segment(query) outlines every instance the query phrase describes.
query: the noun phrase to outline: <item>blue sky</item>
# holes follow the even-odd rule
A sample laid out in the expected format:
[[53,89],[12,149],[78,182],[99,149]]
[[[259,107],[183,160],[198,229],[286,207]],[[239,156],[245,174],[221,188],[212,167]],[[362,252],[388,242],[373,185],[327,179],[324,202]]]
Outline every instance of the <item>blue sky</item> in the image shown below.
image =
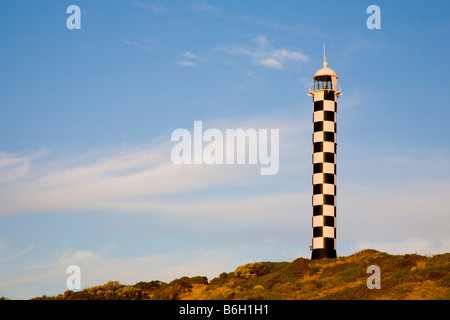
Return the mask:
[[[354,1],[106,1],[39,1],[3,0],[0,7],[0,294],[17,300],[66,291],[66,267],[73,263],[81,267],[83,288],[115,280],[128,284],[156,279],[166,281],[183,276],[205,275],[211,278],[252,261],[291,261],[298,257],[310,257],[311,229],[311,138],[312,101],[307,95],[313,74],[322,67],[322,46],[325,42],[328,65],[337,72],[343,93],[338,102],[338,255],[347,255],[366,247],[388,252],[431,254],[449,252],[450,174],[450,120],[449,85],[445,80],[449,72],[450,36],[449,4],[445,1]],[[277,175],[261,176],[256,165],[174,165],[171,161],[171,132],[179,127],[192,130],[195,119],[203,121],[203,128],[275,128],[280,130],[280,169]],[[66,8],[73,3],[81,7],[81,30],[68,30]],[[366,8],[373,3],[381,8],[381,30],[368,30]]]

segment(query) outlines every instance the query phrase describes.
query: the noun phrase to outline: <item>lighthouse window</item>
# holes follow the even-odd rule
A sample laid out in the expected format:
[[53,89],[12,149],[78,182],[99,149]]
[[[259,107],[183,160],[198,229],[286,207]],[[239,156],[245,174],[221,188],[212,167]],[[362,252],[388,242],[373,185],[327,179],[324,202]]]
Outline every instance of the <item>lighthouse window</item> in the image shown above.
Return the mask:
[[330,82],[332,81],[332,77],[328,75],[324,75],[322,76],[318,76],[314,79],[320,81],[325,81]]

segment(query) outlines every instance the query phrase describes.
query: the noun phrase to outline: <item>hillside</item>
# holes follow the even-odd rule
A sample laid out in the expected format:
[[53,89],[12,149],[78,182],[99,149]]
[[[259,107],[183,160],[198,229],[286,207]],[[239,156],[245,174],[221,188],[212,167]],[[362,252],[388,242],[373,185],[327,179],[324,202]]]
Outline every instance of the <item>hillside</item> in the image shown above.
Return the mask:
[[[349,256],[334,259],[312,260],[300,258],[290,262],[258,262],[246,264],[237,268],[234,272],[220,274],[220,276],[209,281],[206,277],[183,277],[166,284],[160,281],[140,282],[133,285],[123,285],[116,281],[74,292],[69,290],[62,294],[52,297],[45,296],[34,298],[36,300],[138,300],[149,299],[162,300],[181,299],[192,300],[227,299],[275,299],[279,300],[296,299],[402,299],[434,300],[441,299],[450,300],[450,253],[428,256],[422,256],[414,254],[402,255],[393,255],[369,249],[361,251]],[[368,289],[366,283],[369,276],[366,269],[371,265],[379,266],[381,273],[381,289]]]

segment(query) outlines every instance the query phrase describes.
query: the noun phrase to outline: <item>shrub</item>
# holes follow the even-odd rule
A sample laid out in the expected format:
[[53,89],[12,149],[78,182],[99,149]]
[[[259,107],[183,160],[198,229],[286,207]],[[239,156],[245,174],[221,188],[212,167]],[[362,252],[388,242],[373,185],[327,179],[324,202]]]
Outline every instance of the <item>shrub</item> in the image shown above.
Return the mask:
[[234,277],[234,274],[232,273],[228,273],[224,272],[219,275],[220,276],[215,278],[210,281],[210,285],[217,286],[219,286],[230,280],[230,279]]
[[196,277],[191,277],[190,279],[190,283],[195,284],[206,284],[207,286],[208,282],[208,278],[205,276],[194,276]]
[[238,278],[248,279],[255,278],[255,277],[263,275],[265,271],[264,265],[260,262],[254,262],[256,263],[252,263],[246,264],[237,268],[234,272],[234,276]]
[[142,298],[142,289],[133,287],[131,286],[126,286],[117,290],[116,293],[119,299],[134,300],[141,300]]
[[110,281],[104,285],[103,286],[104,290],[112,290],[114,291],[122,287],[124,285],[122,285],[117,281]]
[[169,286],[177,289],[180,291],[187,291],[191,289],[192,287],[192,285],[189,278],[187,277],[181,277],[183,278],[173,280],[173,281],[169,283]]
[[157,280],[153,280],[155,281],[145,282],[139,282],[134,285],[135,288],[139,288],[143,290],[150,290],[150,291],[158,289],[160,286],[164,284],[164,282]]
[[222,291],[221,295],[223,299],[228,300],[234,298],[235,294],[230,288],[227,288],[223,291]]

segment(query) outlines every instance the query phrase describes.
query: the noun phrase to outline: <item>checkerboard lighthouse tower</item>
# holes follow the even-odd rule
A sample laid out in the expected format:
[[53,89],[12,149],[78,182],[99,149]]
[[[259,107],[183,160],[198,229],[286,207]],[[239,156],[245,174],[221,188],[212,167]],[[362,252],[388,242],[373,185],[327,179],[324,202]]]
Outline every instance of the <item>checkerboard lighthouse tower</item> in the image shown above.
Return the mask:
[[336,258],[336,160],[337,142],[336,138],[337,128],[336,118],[337,114],[337,98],[341,95],[340,88],[337,83],[338,77],[334,71],[327,66],[324,43],[324,57],[323,68],[317,71],[313,78],[314,82],[309,89],[309,95],[313,97],[313,117],[312,158],[313,167],[312,186],[312,254],[311,259],[332,258]]

